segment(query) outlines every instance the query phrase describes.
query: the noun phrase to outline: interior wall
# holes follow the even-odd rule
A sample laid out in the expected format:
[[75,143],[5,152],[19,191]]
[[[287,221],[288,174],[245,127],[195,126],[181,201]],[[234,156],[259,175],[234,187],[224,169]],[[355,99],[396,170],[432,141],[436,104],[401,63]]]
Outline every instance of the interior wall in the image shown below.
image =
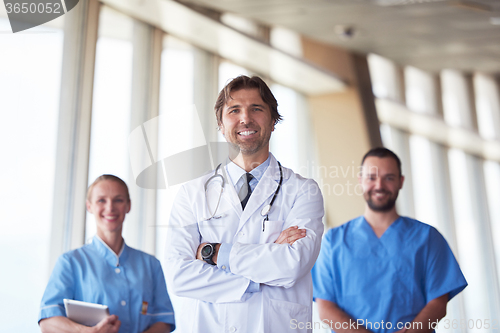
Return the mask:
[[326,223],[328,227],[338,226],[363,213],[364,205],[361,188],[358,184],[359,163],[364,154],[372,147],[381,146],[380,132],[368,70],[366,56],[357,55],[304,38],[302,41],[304,58],[338,75],[350,86],[342,92],[318,96],[310,96],[309,99],[312,122],[317,144],[319,165],[314,167],[313,174],[320,180],[326,207]]

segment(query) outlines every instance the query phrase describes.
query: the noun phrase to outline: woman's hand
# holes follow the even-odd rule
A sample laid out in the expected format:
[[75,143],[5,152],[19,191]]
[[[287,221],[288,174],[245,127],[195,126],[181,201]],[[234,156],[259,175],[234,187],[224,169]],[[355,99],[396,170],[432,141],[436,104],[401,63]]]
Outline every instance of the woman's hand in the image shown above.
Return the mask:
[[120,321],[116,315],[110,315],[102,320],[92,328],[92,333],[117,333],[121,325]]

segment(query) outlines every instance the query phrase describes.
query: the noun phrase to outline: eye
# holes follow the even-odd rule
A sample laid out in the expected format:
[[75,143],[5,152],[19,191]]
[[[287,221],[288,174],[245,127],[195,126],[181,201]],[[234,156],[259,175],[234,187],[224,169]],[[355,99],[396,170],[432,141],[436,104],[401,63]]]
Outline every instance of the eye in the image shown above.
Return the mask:
[[100,203],[104,203],[106,201],[104,199],[100,199],[96,202]]
[[115,202],[121,203],[125,201],[122,199],[115,199]]

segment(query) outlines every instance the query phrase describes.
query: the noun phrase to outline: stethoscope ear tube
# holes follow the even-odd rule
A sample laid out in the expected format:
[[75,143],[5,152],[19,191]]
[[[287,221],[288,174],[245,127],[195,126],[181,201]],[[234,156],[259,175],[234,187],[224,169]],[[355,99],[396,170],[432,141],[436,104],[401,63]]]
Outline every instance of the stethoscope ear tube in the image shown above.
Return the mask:
[[263,220],[263,233],[265,230],[265,222],[268,221],[268,215],[280,189],[283,181],[283,176],[282,167],[279,161],[277,161],[278,165],[279,165],[280,175],[280,180],[277,188],[270,203],[268,205],[264,206],[262,210],[261,211],[261,215],[266,217]]

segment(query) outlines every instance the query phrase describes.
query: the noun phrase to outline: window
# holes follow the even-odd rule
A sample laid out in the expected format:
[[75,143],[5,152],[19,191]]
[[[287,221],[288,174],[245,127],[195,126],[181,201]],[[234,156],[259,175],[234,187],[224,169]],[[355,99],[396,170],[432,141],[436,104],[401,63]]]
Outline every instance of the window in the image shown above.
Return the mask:
[[[133,23],[132,19],[107,7],[102,6],[99,27],[99,35],[96,52],[91,134],[89,169],[89,184],[102,174],[112,174],[118,176],[131,185],[129,181],[129,173],[128,136],[130,132],[130,116],[132,72],[132,58],[133,54],[132,35]],[[95,217],[87,212],[85,237],[88,242],[96,232]],[[123,228],[127,227],[126,221]]]
[[[1,269],[0,280],[0,311],[4,319],[0,332],[39,332],[37,321],[40,302],[52,267],[48,268],[55,168],[57,131],[59,108],[59,96],[63,43],[63,33],[61,29],[40,26],[23,33],[12,34],[8,33],[0,34],[0,111],[0,140],[2,144],[1,201],[0,210],[2,229],[0,236]],[[0,18],[0,31],[12,31],[8,19]],[[57,22],[62,23],[63,16]]]

